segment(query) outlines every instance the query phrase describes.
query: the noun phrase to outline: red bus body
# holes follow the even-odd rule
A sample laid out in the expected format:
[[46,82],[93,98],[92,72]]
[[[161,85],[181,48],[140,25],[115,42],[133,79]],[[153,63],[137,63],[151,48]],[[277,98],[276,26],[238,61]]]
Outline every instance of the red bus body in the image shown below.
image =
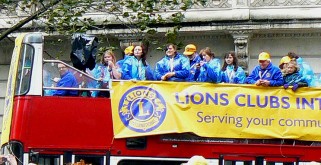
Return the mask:
[[223,156],[225,160],[254,160],[258,157],[264,157],[266,161],[283,161],[287,162],[306,161],[316,161],[320,159],[321,146],[311,146],[312,143],[298,144],[281,144],[275,143],[269,144],[268,139],[265,144],[260,140],[248,140],[248,143],[238,141],[216,142],[187,142],[167,140],[160,136],[147,136],[146,149],[130,149],[126,148],[126,139],[113,139],[112,119],[111,110],[111,102],[109,98],[72,97],[65,97],[21,96],[15,98],[14,111],[10,139],[16,141],[20,141],[24,147],[24,152],[31,152],[29,151],[61,154],[65,151],[71,151],[76,154],[87,153],[103,155],[110,151],[110,155],[119,156],[128,156],[133,157],[138,156],[168,158],[187,158],[197,154],[202,154],[204,157],[217,159]]

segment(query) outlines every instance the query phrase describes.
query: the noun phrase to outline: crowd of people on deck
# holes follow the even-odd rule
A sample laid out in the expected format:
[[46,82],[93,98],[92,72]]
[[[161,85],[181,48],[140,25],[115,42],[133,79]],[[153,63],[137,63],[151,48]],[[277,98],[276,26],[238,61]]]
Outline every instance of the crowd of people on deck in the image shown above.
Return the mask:
[[[165,56],[157,62],[154,69],[148,64],[146,48],[142,45],[129,46],[124,50],[125,54],[124,59],[117,61],[115,55],[112,51],[106,51],[102,57],[101,62],[96,64],[95,68],[86,72],[101,81],[90,85],[94,88],[108,88],[108,82],[113,79],[118,79],[138,81],[143,80],[170,81],[184,82],[182,81],[195,82],[226,83],[241,84],[254,84],[258,86],[283,86],[285,89],[290,88],[295,92],[299,87],[316,86],[314,73],[309,65],[303,61],[302,57],[297,56],[294,52],[290,52],[280,60],[279,66],[272,64],[269,52],[261,52],[258,56],[258,64],[247,77],[242,67],[238,65],[238,58],[234,51],[227,52],[224,56],[223,63],[221,67],[220,59],[216,58],[214,52],[208,47],[201,49],[198,54],[195,44],[188,44],[185,48],[183,54],[177,52],[177,46],[173,44],[167,44],[165,52]],[[109,92],[97,91],[93,91],[90,95],[94,97],[101,96],[109,96]],[[69,87],[74,87],[69,82]],[[63,83],[57,82],[58,85]]]

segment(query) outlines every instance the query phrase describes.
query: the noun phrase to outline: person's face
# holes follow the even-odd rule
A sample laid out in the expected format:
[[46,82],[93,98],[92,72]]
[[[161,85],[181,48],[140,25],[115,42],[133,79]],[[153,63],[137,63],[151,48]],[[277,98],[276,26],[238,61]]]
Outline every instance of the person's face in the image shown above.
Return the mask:
[[283,63],[283,65],[282,69],[287,69],[288,63]]
[[176,50],[174,48],[172,45],[169,45],[167,48],[166,55],[171,56],[175,55]]
[[195,53],[191,54],[193,55],[189,55],[185,56],[187,57],[191,60],[193,60],[195,56]]
[[287,72],[287,73],[291,73],[290,74],[295,72],[296,69],[294,65],[293,64],[289,64],[286,66]]
[[63,64],[59,63],[58,65],[58,69],[61,76],[62,75],[66,72],[67,72],[68,68]]
[[225,59],[225,61],[228,65],[232,65],[233,63],[233,57],[230,53]]
[[203,59],[207,62],[208,62],[212,59],[211,58],[208,54],[204,53],[202,53]]
[[263,69],[264,69],[268,66],[270,62],[267,60],[259,60],[259,64],[262,70]]
[[105,54],[104,57],[104,63],[107,64],[109,60],[110,61],[112,62],[113,58],[112,55],[108,54]]
[[140,46],[136,46],[134,49],[134,55],[137,57],[141,57],[143,53],[142,51],[142,47]]

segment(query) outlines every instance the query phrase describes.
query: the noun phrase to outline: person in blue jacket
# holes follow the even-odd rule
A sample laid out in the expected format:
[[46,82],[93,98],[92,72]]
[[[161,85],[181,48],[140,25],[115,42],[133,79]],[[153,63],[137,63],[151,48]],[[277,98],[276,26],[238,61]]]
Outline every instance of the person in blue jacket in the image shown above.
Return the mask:
[[127,57],[132,56],[133,56],[133,54],[134,46],[128,46],[124,51],[125,54],[123,59],[118,61],[117,61],[116,65],[120,68],[122,67],[123,63],[126,59]]
[[308,83],[306,81],[299,72],[300,69],[295,60],[292,60],[287,64],[286,69],[286,73],[283,78],[284,78],[284,85],[283,85],[285,89],[289,88],[289,86],[292,86],[292,90],[295,91],[300,87],[307,87],[308,85]]
[[[58,69],[61,77],[59,78],[54,78],[53,81],[57,82],[56,87],[62,87],[73,88],[77,88],[78,83],[75,77],[68,69],[63,63],[58,63]],[[76,90],[64,90],[60,89],[59,91],[58,89],[53,91],[53,96],[78,96],[78,91]]]
[[313,87],[316,86],[316,82],[314,81],[316,81],[314,77],[314,72],[309,64],[304,61],[302,57],[300,57],[296,59],[296,61],[300,69],[299,72],[308,84],[309,87]]
[[200,55],[197,52],[196,46],[193,44],[189,44],[185,47],[185,51],[182,53],[189,59],[190,67],[190,72],[188,78],[185,80],[190,81],[196,81],[196,80],[198,77],[198,75],[196,71],[200,66],[200,61],[202,61],[202,59]]
[[[101,58],[100,63],[96,64],[94,69],[90,71],[91,70],[87,70],[87,73],[91,74],[94,78],[98,79],[100,81],[92,81],[88,83],[88,87],[90,88],[105,89],[109,89],[110,87],[110,83],[112,79],[120,79],[121,75],[120,70],[117,65],[116,63],[116,59],[115,55],[112,50],[107,50]],[[100,96],[101,97],[109,97],[110,95],[109,91],[91,91],[91,96],[94,97]]]
[[284,83],[281,71],[277,66],[275,66],[271,63],[270,54],[266,52],[262,52],[259,54],[258,63],[259,61],[259,66],[256,66],[249,76],[246,79],[246,83],[250,84],[254,84],[258,86],[266,86],[264,87],[271,86],[283,86]]
[[221,70],[220,61],[220,60],[216,58],[214,54],[208,46],[200,51],[200,55],[204,56],[203,57],[203,61],[200,62],[200,67],[198,70],[200,71],[197,81],[201,82],[205,82],[220,83],[221,81],[221,73],[220,68]]
[[154,80],[154,77],[153,72],[146,60],[146,53],[147,55],[146,48],[142,45],[137,45],[139,46],[134,46],[134,56],[129,56],[125,59],[121,69],[122,70],[122,74],[121,78],[127,80]]
[[224,63],[221,70],[222,72],[222,82],[228,83],[239,84],[243,84],[245,83],[246,75],[242,67],[238,66],[238,60],[236,56],[234,51],[229,51],[231,52],[226,53],[224,57]]
[[173,44],[168,44],[166,48],[166,54],[161,60],[156,63],[155,72],[155,76],[156,80],[169,81],[186,81],[187,77],[189,76],[190,66],[189,59],[182,55],[178,53],[177,52],[177,46]]

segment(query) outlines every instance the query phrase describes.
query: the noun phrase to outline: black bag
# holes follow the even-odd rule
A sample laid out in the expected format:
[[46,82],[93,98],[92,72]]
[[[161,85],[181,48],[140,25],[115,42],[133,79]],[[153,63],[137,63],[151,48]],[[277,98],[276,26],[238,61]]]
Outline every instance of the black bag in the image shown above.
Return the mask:
[[92,35],[90,35],[75,33],[72,37],[72,50],[70,56],[72,62],[74,67],[80,70],[85,71],[88,67],[91,71],[95,66],[96,57],[98,46],[98,38]]

